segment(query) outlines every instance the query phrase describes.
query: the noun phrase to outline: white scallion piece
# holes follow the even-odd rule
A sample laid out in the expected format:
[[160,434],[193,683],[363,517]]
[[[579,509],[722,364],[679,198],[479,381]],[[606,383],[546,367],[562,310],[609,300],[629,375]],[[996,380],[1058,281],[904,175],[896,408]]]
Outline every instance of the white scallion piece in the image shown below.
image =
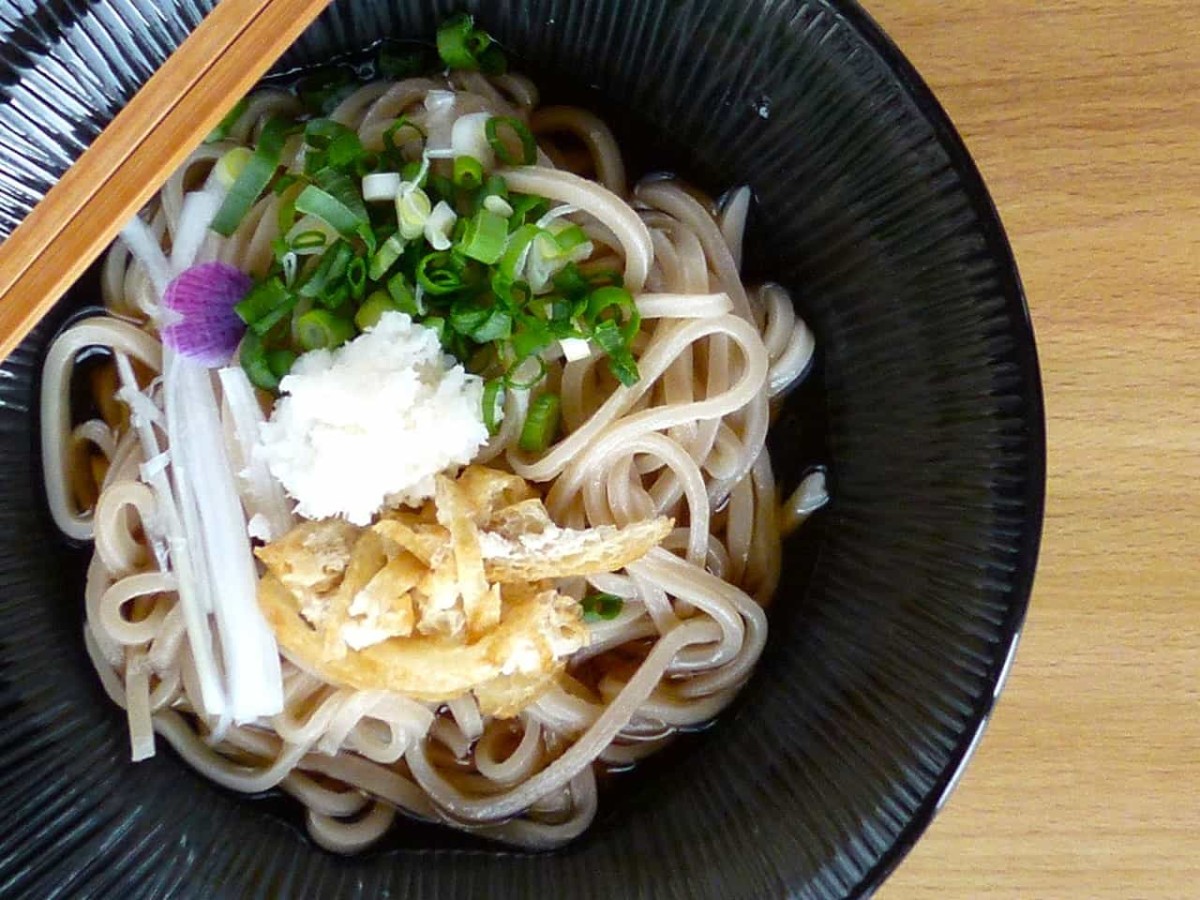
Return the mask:
[[[194,548],[185,533],[175,495],[165,468],[147,464],[145,476],[156,497],[157,507],[156,524],[161,528],[171,568],[178,586],[178,595],[199,687],[200,701],[206,714],[219,715],[225,710],[225,699],[214,655],[212,633],[195,571],[192,553]],[[115,361],[122,386],[118,395],[131,408],[131,421],[138,434],[144,458],[149,461],[160,459],[164,452],[159,442],[154,420],[163,414],[157,405],[140,389],[128,358],[122,354],[116,354]],[[153,408],[153,414],[149,413],[147,406]]]
[[224,192],[216,190],[192,191],[185,198],[173,238],[170,264],[172,275],[177,276],[196,262],[197,256],[209,233],[209,227],[224,198]]
[[278,539],[291,530],[295,522],[290,503],[281,485],[270,473],[267,464],[261,459],[256,459],[253,450],[258,440],[260,427],[265,420],[253,388],[244,371],[238,365],[220,369],[218,374],[234,437],[240,450],[240,464],[239,481],[244,487],[241,494],[246,513],[255,529],[263,533],[252,535],[268,540]]
[[135,258],[144,266],[160,302],[172,277],[171,267],[158,239],[147,224],[138,216],[134,216],[121,232],[121,238]]
[[567,361],[577,361],[586,359],[591,356],[591,345],[588,340],[581,338],[563,338],[559,342],[564,356]]
[[484,208],[491,212],[504,218],[508,218],[512,216],[514,212],[513,207],[501,196],[494,194],[487,195],[483,202]]
[[454,157],[467,156],[478,160],[485,171],[495,167],[495,154],[486,136],[486,123],[493,116],[487,112],[477,112],[460,116],[454,121],[451,133],[451,147]]
[[425,222],[424,231],[425,238],[434,250],[441,251],[449,249],[452,244],[450,236],[458,216],[444,199],[433,208]]
[[391,172],[369,173],[362,178],[362,193],[365,202],[389,202],[394,200],[400,189],[401,179],[400,173]]

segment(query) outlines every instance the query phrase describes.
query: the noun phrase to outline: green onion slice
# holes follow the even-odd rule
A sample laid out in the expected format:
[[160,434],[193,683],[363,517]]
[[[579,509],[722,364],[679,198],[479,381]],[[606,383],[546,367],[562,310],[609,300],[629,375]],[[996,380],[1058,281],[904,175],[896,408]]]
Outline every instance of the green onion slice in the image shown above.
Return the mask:
[[354,337],[355,331],[354,324],[349,320],[341,317],[326,309],[313,309],[300,316],[297,322],[300,344],[306,350],[325,349],[333,349]]
[[487,265],[492,265],[499,261],[504,252],[508,235],[508,221],[496,214],[483,209],[466,221],[465,230],[458,249],[463,255]]
[[482,402],[483,421],[490,435],[495,435],[499,430],[500,424],[503,418],[503,410],[505,399],[505,392],[503,380],[498,379],[491,379],[486,382],[483,393]]
[[479,160],[471,156],[464,155],[455,157],[453,163],[453,174],[452,179],[455,186],[467,190],[477,189],[483,181],[483,167]]
[[624,602],[622,598],[610,593],[593,593],[585,597],[582,602],[583,616],[584,621],[592,622],[599,621],[610,621],[616,618],[622,611]]
[[242,339],[239,355],[239,362],[252,384],[261,389],[274,392],[278,389],[280,379],[272,370],[267,352],[260,337],[252,331],[248,331]]
[[436,42],[438,53],[445,65],[452,69],[477,69],[476,49],[479,39],[474,37],[475,33],[473,17],[466,13],[461,13],[444,21],[437,31]]
[[396,306],[389,295],[383,291],[374,291],[359,307],[354,316],[354,323],[361,332],[375,326],[385,312],[397,310]]
[[253,155],[243,168],[218,210],[211,225],[212,230],[226,237],[231,236],[267,187],[279,166],[280,158],[285,140],[293,126],[291,122],[279,117],[272,117],[265,125]]
[[324,188],[313,185],[306,187],[296,199],[295,208],[299,212],[315,216],[325,222],[346,239],[361,238],[370,251],[374,251],[376,242],[375,233],[371,227],[367,212],[358,187],[350,176],[334,173],[326,180]]
[[[515,117],[501,116],[489,118],[485,125],[485,136],[498,158],[507,165],[532,165],[536,160],[536,144],[533,134],[525,124]],[[521,144],[521,156],[513,154],[499,133],[501,127],[508,129]]]
[[427,293],[437,296],[451,293],[463,287],[461,270],[450,251],[437,251],[426,255],[417,263],[416,274],[417,281]]
[[530,407],[518,441],[520,448],[529,453],[542,453],[553,441],[557,435],[559,424],[561,402],[559,396],[553,393],[543,393],[534,400]]

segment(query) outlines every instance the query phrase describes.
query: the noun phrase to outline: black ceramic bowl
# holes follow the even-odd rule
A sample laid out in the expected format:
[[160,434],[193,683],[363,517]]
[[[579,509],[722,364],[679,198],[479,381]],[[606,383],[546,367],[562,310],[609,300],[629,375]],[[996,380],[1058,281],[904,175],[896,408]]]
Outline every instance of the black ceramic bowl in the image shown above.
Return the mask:
[[[6,896],[375,897],[836,898],[869,895],[917,838],[950,790],[983,727],[1012,654],[1029,593],[1042,517],[1044,441],[1039,379],[1033,339],[1012,254],[981,179],[945,115],[917,75],[857,5],[833,0],[504,0],[468,4],[553,96],[591,104],[611,118],[641,167],[673,168],[714,192],[748,182],[759,199],[748,241],[750,274],[786,283],[819,340],[815,378],[791,400],[771,439],[785,490],[814,462],[828,465],[833,502],[787,550],[785,578],[772,611],[772,640],[755,677],[733,709],[670,756],[622,778],[602,800],[601,816],[584,838],[552,855],[508,852],[425,826],[402,829],[386,849],[346,861],[314,848],[286,803],[237,797],[202,780],[167,751],[136,767],[129,762],[123,720],[100,691],[81,646],[81,552],[60,541],[43,509],[36,444],[37,369],[49,337],[71,308],[96,296],[87,279],[0,370],[0,716],[0,893]],[[6,0],[0,3],[0,232],[6,234],[202,16],[212,0]],[[280,64],[287,69],[353,50],[385,35],[427,38],[452,3],[339,0]]]

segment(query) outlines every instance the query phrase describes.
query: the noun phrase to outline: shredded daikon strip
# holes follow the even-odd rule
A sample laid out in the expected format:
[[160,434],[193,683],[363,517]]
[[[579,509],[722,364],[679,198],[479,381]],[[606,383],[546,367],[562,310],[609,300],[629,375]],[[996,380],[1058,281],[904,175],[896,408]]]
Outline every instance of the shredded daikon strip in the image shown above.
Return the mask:
[[224,198],[224,192],[215,188],[210,190],[196,191],[189,193],[185,198],[173,241],[170,262],[171,274],[175,276],[192,266],[208,234],[211,223]]
[[[225,700],[213,652],[212,635],[198,590],[191,547],[185,534],[175,496],[165,470],[148,464],[146,471],[147,482],[156,495],[157,509],[156,524],[161,526],[169,557],[170,568],[177,580],[179,602],[182,608],[199,687],[200,699],[206,713],[219,714],[225,709]],[[157,460],[164,452],[155,429],[155,421],[163,419],[162,410],[139,388],[129,359],[122,354],[116,354],[116,363],[122,387],[118,395],[130,406],[132,423],[138,434],[145,460]],[[159,562],[162,571],[169,571],[161,556]]]
[[293,528],[295,522],[290,503],[281,485],[271,475],[265,460],[255,457],[253,450],[258,441],[260,428],[265,420],[253,389],[243,369],[233,366],[219,370],[220,382],[243,466],[238,481],[242,485],[241,498],[251,522],[258,516],[265,522],[268,534],[259,536],[271,541],[280,538]]
[[168,350],[164,356],[167,419],[176,485],[184,506],[195,508],[200,537],[205,550],[202,561],[209,584],[215,588],[211,593],[227,683],[229,714],[239,724],[282,712],[282,679],[276,642],[257,604],[257,573],[232,467],[223,440],[219,409],[209,368]]
[[121,238],[132,254],[145,268],[160,302],[172,275],[170,265],[159,242],[147,224],[138,216],[134,216],[121,232]]

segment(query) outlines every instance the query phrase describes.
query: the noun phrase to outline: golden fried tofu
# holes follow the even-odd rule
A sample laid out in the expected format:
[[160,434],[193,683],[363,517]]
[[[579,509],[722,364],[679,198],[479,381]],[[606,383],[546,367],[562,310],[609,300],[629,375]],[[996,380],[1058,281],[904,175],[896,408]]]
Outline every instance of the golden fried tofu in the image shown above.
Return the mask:
[[356,688],[395,690],[424,701],[441,702],[473,691],[485,715],[512,716],[539,697],[563,672],[567,659],[589,640],[579,603],[555,589],[555,580],[614,571],[640,558],[669,534],[674,522],[664,516],[623,526],[568,529],[555,525],[533,487],[518,476],[483,466],[468,466],[457,479],[437,476],[434,498],[418,510],[384,510],[373,525],[363,528],[336,519],[305,523],[256,552],[269,571],[260,581],[259,602],[285,654],[299,665],[335,684]]

